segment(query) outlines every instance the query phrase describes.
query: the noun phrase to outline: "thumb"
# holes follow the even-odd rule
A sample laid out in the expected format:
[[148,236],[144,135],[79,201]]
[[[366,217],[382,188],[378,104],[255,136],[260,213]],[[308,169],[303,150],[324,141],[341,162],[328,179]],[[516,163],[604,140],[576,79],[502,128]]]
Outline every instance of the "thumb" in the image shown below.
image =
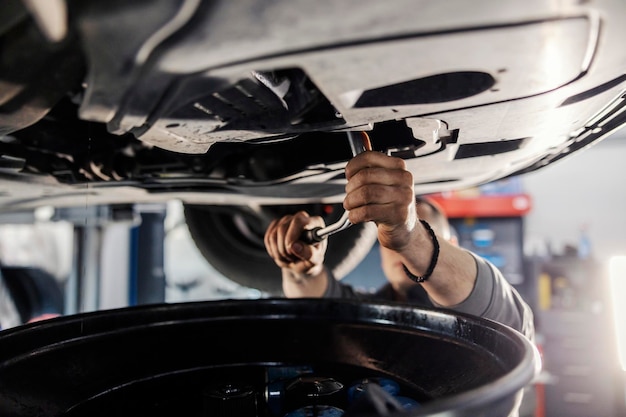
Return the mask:
[[292,243],[290,247],[290,253],[301,261],[305,261],[306,262],[311,261],[313,254],[313,250],[312,246],[307,245],[299,241],[295,241],[297,242]]
[[301,242],[295,241],[297,242],[292,243],[290,247],[290,252],[294,255],[301,259],[304,259],[304,246]]

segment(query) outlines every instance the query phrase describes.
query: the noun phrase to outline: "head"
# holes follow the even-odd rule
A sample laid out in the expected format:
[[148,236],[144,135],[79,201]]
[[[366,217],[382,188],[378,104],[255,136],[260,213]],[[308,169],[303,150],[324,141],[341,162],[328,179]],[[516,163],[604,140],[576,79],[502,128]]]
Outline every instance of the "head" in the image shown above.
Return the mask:
[[449,241],[453,239],[452,229],[447,217],[444,213],[442,208],[433,200],[426,197],[416,197],[416,211],[418,218],[422,219],[429,223],[438,236],[443,239]]
[[[456,244],[456,237],[453,236],[452,229],[446,216],[438,204],[426,197],[416,197],[416,211],[418,218],[424,220],[430,224],[440,240],[445,240]],[[400,257],[397,253],[387,248],[381,247],[381,261],[383,270],[388,280],[396,290],[401,292],[403,288],[415,285],[415,283],[407,277],[402,268]]]

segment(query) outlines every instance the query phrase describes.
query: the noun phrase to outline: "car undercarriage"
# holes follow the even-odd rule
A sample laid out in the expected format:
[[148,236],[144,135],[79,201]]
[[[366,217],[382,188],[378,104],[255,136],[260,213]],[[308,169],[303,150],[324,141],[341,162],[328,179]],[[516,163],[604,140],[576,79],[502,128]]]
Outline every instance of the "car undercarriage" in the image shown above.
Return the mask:
[[[36,204],[71,205],[89,196],[94,203],[140,202],[173,197],[205,204],[242,202],[251,197],[262,203],[340,202],[343,194],[343,167],[351,155],[345,131],[368,131],[375,150],[404,158],[415,177],[418,194],[468,187],[540,168],[597,141],[624,124],[624,58],[619,47],[624,29],[611,16],[623,11],[621,2],[563,3],[559,8],[540,1],[506,6],[497,2],[455,3],[461,13],[446,13],[448,6],[402,2],[391,8],[372,3],[332,2],[312,6],[305,3],[180,1],[94,2],[67,2],[66,21],[46,23],[46,7],[27,7],[15,0],[2,5],[0,80],[4,88],[0,102],[1,168],[7,183],[26,182],[20,193],[3,186],[2,209],[32,207]],[[45,34],[48,25],[60,32],[59,40]],[[49,2],[49,11],[65,3]]]

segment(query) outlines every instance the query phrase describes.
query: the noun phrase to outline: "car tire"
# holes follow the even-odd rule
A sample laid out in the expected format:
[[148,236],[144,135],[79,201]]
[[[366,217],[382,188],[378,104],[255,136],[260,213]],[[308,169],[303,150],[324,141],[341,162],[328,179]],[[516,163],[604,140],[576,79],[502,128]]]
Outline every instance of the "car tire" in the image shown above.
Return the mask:
[[[270,295],[278,295],[282,293],[282,282],[280,270],[266,252],[263,240],[265,231],[271,220],[285,214],[303,209],[314,215],[321,215],[328,224],[340,216],[343,211],[340,204],[284,207],[286,206],[266,206],[255,210],[246,206],[213,206],[184,204],[184,213],[189,232],[199,251],[209,264],[224,276],[240,285],[259,290]],[[337,279],[341,279],[356,267],[370,251],[376,240],[376,227],[372,224],[352,225],[334,238],[329,239],[325,262]]]

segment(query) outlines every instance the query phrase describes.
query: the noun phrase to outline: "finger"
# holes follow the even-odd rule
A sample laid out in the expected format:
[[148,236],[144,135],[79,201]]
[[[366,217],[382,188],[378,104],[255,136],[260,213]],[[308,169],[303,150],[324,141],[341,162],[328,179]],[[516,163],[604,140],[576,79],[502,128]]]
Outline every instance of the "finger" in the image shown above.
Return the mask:
[[285,247],[289,250],[294,242],[298,241],[300,237],[310,221],[310,217],[308,213],[304,211],[300,211],[294,214],[291,222],[285,232]]
[[266,250],[272,259],[277,263],[282,262],[280,259],[281,256],[279,252],[277,241],[278,229],[277,231],[279,219],[274,219],[270,224],[267,229],[264,237],[264,241]]
[[275,263],[275,264],[281,268],[288,267],[291,260],[287,259],[279,253],[278,247],[276,242],[276,234],[269,234],[269,232],[266,236],[265,243],[266,250],[269,255]]
[[314,267],[315,265],[312,261],[308,260],[302,260],[289,266],[290,269],[298,273],[306,273]]
[[346,184],[346,193],[348,194],[360,188],[371,185],[378,185],[394,187],[413,187],[413,175],[407,170],[383,168],[379,167],[368,167],[361,170],[354,174]]
[[277,264],[281,267],[293,261],[290,255],[286,252],[284,244],[284,236],[291,218],[291,216],[284,216],[282,218],[272,221],[266,232],[264,242],[268,252]]
[[408,186],[396,186],[376,185],[376,184],[362,187],[354,190],[346,195],[343,205],[345,209],[351,212],[356,209],[364,206],[375,205],[387,205],[392,208],[396,206],[402,209],[411,204],[414,204],[414,195],[412,187]]
[[[317,227],[324,227],[325,224],[322,218],[318,216],[311,216],[307,213],[302,211],[295,214],[292,222],[285,236],[285,245],[291,254],[300,258],[308,259],[311,255],[311,249],[307,243],[302,241],[302,237],[305,231]],[[296,251],[293,245],[299,243]]]
[[264,237],[264,244],[269,254],[273,257],[273,253],[275,249],[274,244],[275,235],[276,231],[275,231],[277,223],[278,223],[278,219],[273,219],[270,223],[266,230]]
[[389,169],[407,170],[404,159],[389,156],[379,152],[367,151],[357,155],[348,162],[345,173],[347,179],[349,180],[359,171],[365,168],[378,167]]
[[264,236],[264,246],[269,255],[273,258],[272,238],[272,234],[275,226],[276,220],[272,220],[266,230]]
[[386,204],[370,204],[360,206],[349,211],[349,218],[352,223],[357,224],[370,221],[374,222],[378,225],[384,224],[394,227],[397,225],[405,225],[410,218],[410,206],[406,204],[402,205],[388,203]]
[[294,221],[294,216],[288,215],[290,216],[285,216],[279,220],[276,229],[276,237],[275,242],[277,249],[278,255],[282,262],[289,263],[293,262],[297,260],[290,251],[289,246],[289,236],[288,236],[291,226]]

